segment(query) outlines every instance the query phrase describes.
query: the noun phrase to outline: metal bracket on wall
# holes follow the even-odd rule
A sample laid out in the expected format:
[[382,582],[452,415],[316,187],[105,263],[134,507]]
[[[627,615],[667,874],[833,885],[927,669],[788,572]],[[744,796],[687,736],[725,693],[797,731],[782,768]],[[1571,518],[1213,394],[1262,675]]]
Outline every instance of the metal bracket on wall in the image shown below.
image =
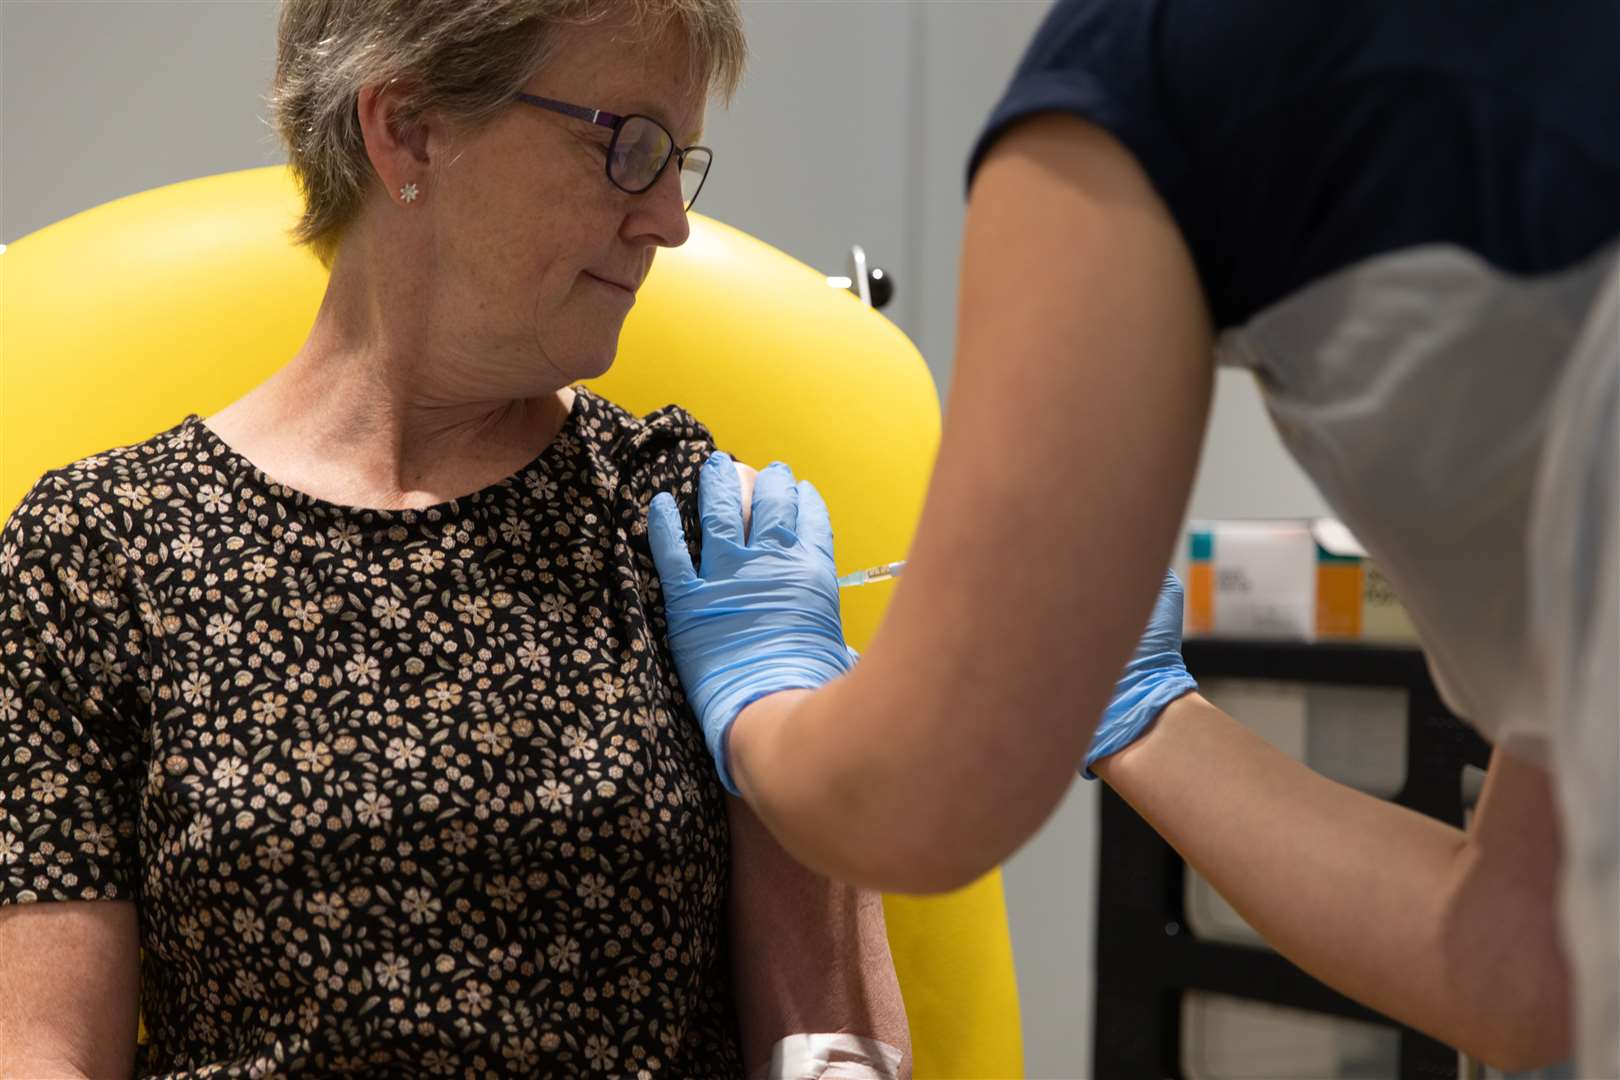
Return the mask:
[[894,289],[892,276],[884,268],[869,266],[865,250],[859,243],[851,246],[847,274],[828,276],[826,281],[830,287],[847,290],[855,294],[865,306],[876,309],[883,309],[893,297]]

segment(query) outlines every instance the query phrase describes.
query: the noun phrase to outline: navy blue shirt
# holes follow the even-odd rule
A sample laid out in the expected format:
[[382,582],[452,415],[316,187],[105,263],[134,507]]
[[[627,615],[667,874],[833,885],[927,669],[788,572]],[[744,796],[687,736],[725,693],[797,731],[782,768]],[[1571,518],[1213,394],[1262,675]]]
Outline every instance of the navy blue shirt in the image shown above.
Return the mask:
[[1140,161],[1178,222],[1197,266],[1218,330],[1233,326],[1320,278],[1382,253],[1433,243],[1454,243],[1511,274],[1541,274],[1573,264],[1620,235],[1620,4],[1612,0],[1557,0],[1551,3],[1451,0],[1060,0],[1044,21],[973,152],[969,177],[999,135],[1025,116],[1053,110],[1078,115],[1108,130]]

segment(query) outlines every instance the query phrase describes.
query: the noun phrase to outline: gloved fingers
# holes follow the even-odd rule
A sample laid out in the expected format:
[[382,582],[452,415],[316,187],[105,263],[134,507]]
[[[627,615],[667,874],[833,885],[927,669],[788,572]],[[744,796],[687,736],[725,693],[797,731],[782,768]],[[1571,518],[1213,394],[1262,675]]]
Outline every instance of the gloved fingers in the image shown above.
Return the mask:
[[797,483],[798,499],[798,512],[797,531],[801,541],[822,553],[830,567],[834,562],[833,533],[828,509],[818,490],[808,480],[802,480]]
[[710,538],[725,541],[740,547],[744,545],[741,487],[733,460],[722,451],[716,451],[707,460],[700,471],[699,510],[705,551]]
[[652,499],[648,512],[648,529],[649,545],[660,578],[666,588],[690,583],[696,576],[691,560],[677,506],[672,496],[666,492],[658,492]]
[[790,547],[796,542],[799,511],[799,495],[791,469],[781,462],[774,462],[759,473],[754,489],[750,538],[752,547]]

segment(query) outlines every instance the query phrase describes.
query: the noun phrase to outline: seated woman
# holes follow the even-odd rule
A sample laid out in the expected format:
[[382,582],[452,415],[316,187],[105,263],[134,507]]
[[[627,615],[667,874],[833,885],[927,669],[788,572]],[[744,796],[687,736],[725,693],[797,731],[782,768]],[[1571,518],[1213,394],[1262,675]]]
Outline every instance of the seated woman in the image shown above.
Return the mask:
[[693,147],[711,88],[734,89],[745,53],[736,1],[291,0],[282,11],[273,107],[308,204],[298,232],[332,267],[329,290],[305,345],[277,375],[219,413],[48,473],[10,517],[0,550],[0,1075],[129,1074],[139,998],[151,1036],[143,1071],[159,1074],[817,1076],[831,1059],[839,1076],[904,1074],[908,1040],[878,899],[816,877],[785,856],[740,802],[724,798],[675,676],[643,523],[654,491],[678,490],[694,537],[697,469],[715,447],[702,425],[673,407],[641,420],[570,384],[604,371],[657,248],[680,245],[709,154]]

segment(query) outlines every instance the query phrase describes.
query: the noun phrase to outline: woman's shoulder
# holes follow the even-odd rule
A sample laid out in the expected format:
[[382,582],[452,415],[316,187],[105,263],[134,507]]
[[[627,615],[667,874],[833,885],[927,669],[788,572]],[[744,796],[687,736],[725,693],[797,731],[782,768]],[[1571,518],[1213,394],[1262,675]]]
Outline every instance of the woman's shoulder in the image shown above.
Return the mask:
[[596,393],[582,388],[576,388],[575,409],[579,411],[580,427],[593,441],[621,453],[628,453],[648,444],[691,442],[713,442],[707,427],[682,406],[667,404],[649,413],[639,415]]
[[69,539],[100,545],[117,542],[141,531],[141,522],[158,506],[172,500],[192,485],[191,476],[203,477],[212,472],[206,451],[195,446],[195,416],[144,440],[91,454],[44,473],[5,519],[4,545],[14,550],[18,545],[53,546]]
[[89,455],[43,474],[8,516],[0,535],[0,635],[35,643],[24,648],[49,652],[85,686],[98,685],[101,677],[85,669],[87,641],[124,641],[135,651],[141,625],[135,613],[139,581],[160,558],[161,532],[152,524],[170,514],[182,491],[176,480],[186,459],[187,422],[145,440]]
[[586,390],[577,390],[578,429],[600,458],[601,466],[625,483],[669,478],[671,474],[693,473],[715,449],[714,439],[706,426],[685,409],[672,403],[640,416],[603,397]]

